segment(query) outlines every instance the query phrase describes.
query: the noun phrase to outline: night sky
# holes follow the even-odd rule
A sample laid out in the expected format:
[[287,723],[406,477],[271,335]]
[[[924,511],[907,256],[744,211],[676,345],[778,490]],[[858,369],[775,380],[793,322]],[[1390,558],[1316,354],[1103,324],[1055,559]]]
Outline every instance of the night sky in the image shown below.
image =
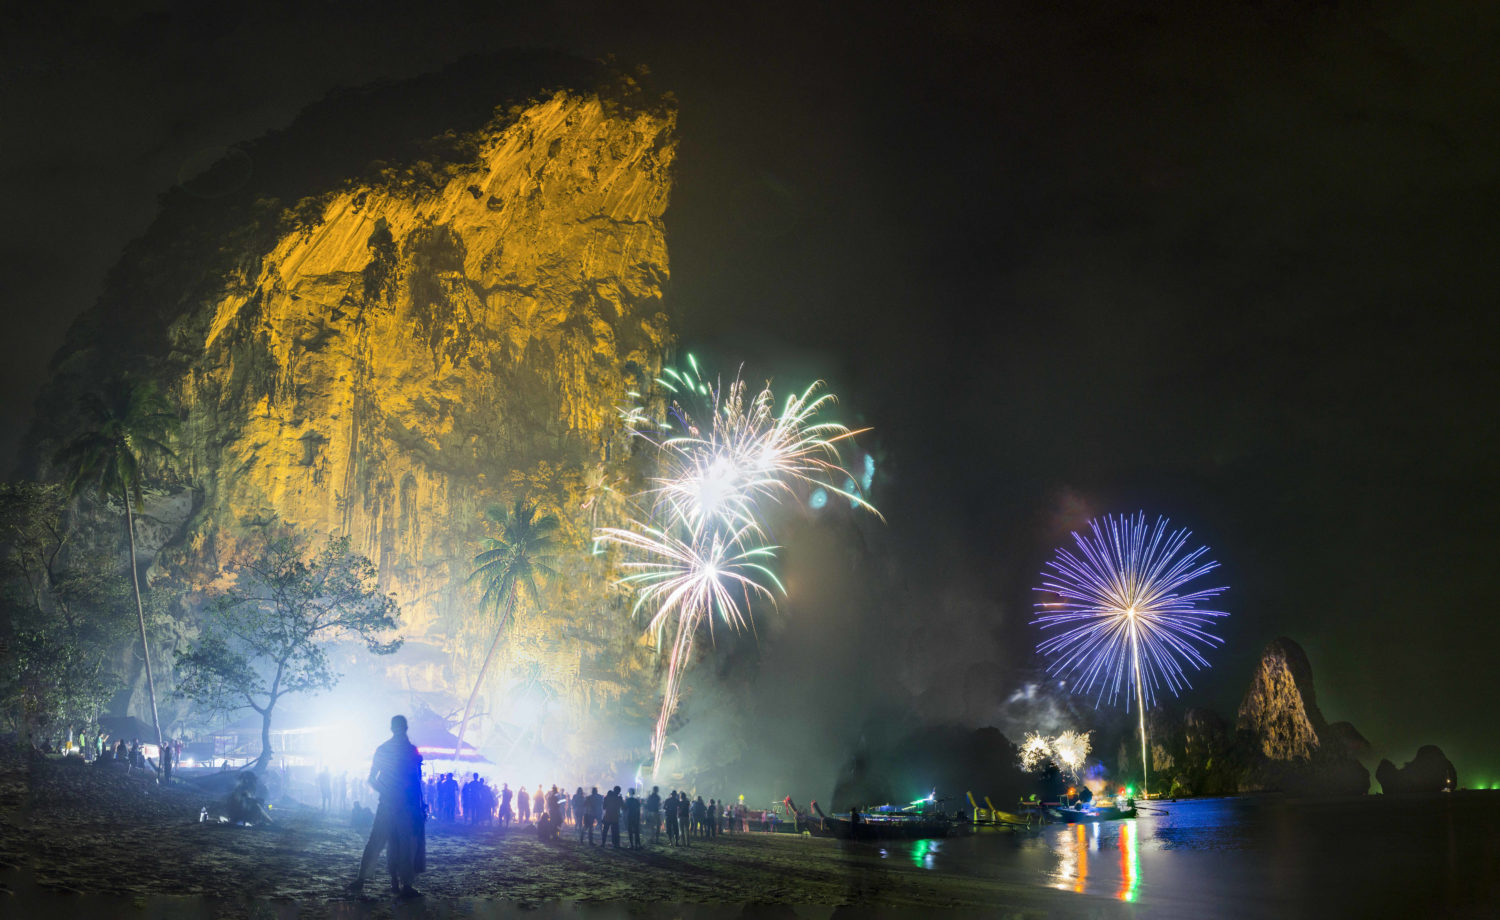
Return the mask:
[[[1468,784],[1500,781],[1496,667],[1497,419],[1500,268],[1500,6],[1461,2],[914,4],[908,13],[771,3],[731,15],[710,4],[529,3],[477,13],[463,5],[313,2],[285,4],[36,4],[1,27],[0,298],[9,321],[0,342],[0,455],[10,464],[64,329],[99,293],[105,271],[154,216],[156,195],[232,145],[281,126],[334,87],[423,73],[472,52],[543,46],[649,66],[655,86],[680,98],[680,163],[668,224],[676,328],[684,348],[791,383],[826,376],[882,463],[876,497],[889,523],[868,537],[864,566],[932,603],[833,616],[815,641],[831,646],[920,617],[933,663],[907,689],[979,663],[997,706],[1032,666],[1031,585],[1052,548],[1091,514],[1148,510],[1192,528],[1224,565],[1227,644],[1185,702],[1232,714],[1262,646],[1285,633],[1308,649],[1324,715],[1350,721],[1399,766],[1423,743],[1440,744]],[[818,603],[857,607],[864,591],[795,591],[785,613],[817,630]]]

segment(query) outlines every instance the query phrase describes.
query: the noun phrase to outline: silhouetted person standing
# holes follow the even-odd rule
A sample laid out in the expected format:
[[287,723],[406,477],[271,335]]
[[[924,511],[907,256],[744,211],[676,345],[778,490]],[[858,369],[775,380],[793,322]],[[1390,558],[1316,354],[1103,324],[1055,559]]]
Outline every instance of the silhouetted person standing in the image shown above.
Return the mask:
[[645,813],[647,822],[653,831],[653,843],[659,843],[661,834],[661,810],[662,802],[659,792],[659,787],[653,786],[652,790],[645,802]]
[[633,787],[625,801],[625,817],[629,847],[633,849],[641,849],[641,799],[636,795],[636,791]]
[[706,807],[702,797],[698,796],[696,800],[690,805],[690,826],[692,833],[700,837],[706,837],[705,826]]
[[597,786],[593,786],[590,793],[586,798],[584,820],[588,833],[588,843],[593,844],[593,836],[594,826],[602,821],[603,813],[603,798],[598,792]]
[[331,772],[325,767],[317,774],[317,784],[321,801],[320,810],[326,813],[332,807],[332,781]]
[[502,829],[507,829],[513,817],[512,806],[513,791],[509,789],[508,783],[502,783],[498,818],[499,823]]
[[361,861],[358,876],[350,886],[351,891],[358,893],[382,850],[386,850],[393,889],[403,898],[417,897],[420,893],[413,887],[415,875],[425,867],[425,848],[421,794],[421,757],[407,737],[407,719],[398,714],[391,719],[392,738],[376,748],[368,781],[379,794],[379,802],[370,836]]
[[674,789],[669,795],[664,804],[666,833],[668,837],[669,844],[674,845],[679,844],[678,813],[678,806],[677,793]]
[[678,820],[680,837],[684,845],[690,845],[691,813],[691,804],[689,794],[684,790],[680,796],[677,804],[678,810]]
[[475,771],[470,781],[464,784],[461,793],[461,804],[465,821],[471,825],[476,825],[480,819],[482,804],[483,792],[479,776]]
[[530,822],[531,815],[530,796],[528,790],[522,785],[517,791],[516,797],[517,807],[517,818],[518,824],[524,825]]
[[585,830],[583,817],[585,810],[585,797],[581,785],[576,791],[571,800],[573,818],[579,834],[579,842],[583,844]]
[[619,786],[615,786],[608,794],[603,797],[601,805],[601,835],[599,847],[602,847],[612,839],[613,848],[619,848],[619,831],[623,802]]

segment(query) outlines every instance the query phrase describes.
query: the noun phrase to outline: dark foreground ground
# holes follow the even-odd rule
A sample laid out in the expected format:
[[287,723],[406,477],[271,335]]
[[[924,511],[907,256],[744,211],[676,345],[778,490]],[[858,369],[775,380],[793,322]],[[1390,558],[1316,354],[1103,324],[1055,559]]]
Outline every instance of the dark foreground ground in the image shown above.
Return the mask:
[[[1043,917],[1062,907],[1055,892],[925,869],[883,858],[879,848],[785,835],[729,835],[688,848],[650,847],[642,852],[587,848],[570,839],[543,845],[530,833],[435,831],[428,836],[428,871],[418,878],[423,900],[397,903],[382,896],[380,878],[366,886],[373,896],[352,900],[341,893],[357,867],[364,836],[314,812],[278,810],[279,828],[263,830],[197,822],[204,795],[187,787],[166,789],[76,762],[4,760],[0,770],[0,915],[20,917],[417,917],[715,917],[778,918],[978,916]],[[1085,914],[1114,917],[1120,905],[1098,901]],[[1077,916],[1075,901],[1061,912]]]

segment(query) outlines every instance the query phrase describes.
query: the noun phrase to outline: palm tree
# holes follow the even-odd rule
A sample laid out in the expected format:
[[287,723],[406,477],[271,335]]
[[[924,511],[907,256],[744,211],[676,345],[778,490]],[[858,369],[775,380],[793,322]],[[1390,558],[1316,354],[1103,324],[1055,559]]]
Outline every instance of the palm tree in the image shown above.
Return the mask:
[[140,588],[133,513],[143,504],[142,461],[176,457],[164,441],[176,428],[179,420],[164,397],[149,383],[111,387],[105,394],[87,394],[80,405],[89,427],[57,452],[56,460],[68,470],[66,493],[73,498],[87,486],[93,486],[101,498],[121,498],[125,507],[131,572],[152,716],[158,749],[163,746]]
[[536,507],[518,498],[512,510],[493,505],[487,511],[487,517],[499,527],[500,537],[484,539],[484,548],[473,560],[475,567],[468,580],[479,581],[483,588],[480,604],[481,611],[492,610],[499,614],[494,637],[477,676],[458,728],[455,758],[461,752],[466,726],[486,673],[507,625],[513,619],[520,594],[524,591],[535,604],[539,598],[538,578],[544,582],[555,575],[556,543],[554,536],[559,527],[559,520],[552,514],[538,516]]

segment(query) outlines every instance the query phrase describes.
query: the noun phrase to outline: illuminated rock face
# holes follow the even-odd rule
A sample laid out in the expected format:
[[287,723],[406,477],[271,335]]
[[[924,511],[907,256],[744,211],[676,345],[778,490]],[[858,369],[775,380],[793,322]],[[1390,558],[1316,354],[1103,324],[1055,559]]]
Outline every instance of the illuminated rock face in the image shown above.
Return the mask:
[[231,522],[278,516],[306,532],[348,532],[392,579],[411,630],[419,636],[433,628],[455,576],[454,561],[468,558],[483,506],[499,497],[506,476],[545,461],[566,467],[601,463],[624,443],[614,417],[633,375],[657,369],[667,333],[659,305],[668,262],[661,221],[669,190],[670,122],[648,117],[611,118],[598,99],[561,93],[527,111],[486,142],[477,167],[455,175],[439,193],[419,196],[357,186],[341,191],[323,206],[319,224],[282,238],[265,258],[255,283],[216,302],[199,359],[179,388],[190,419],[193,456],[213,517]]
[[[523,496],[560,516],[569,553],[547,610],[522,610],[489,689],[504,690],[521,672],[575,716],[618,702],[652,674],[651,657],[608,588],[608,573],[584,552],[590,521],[609,512],[610,485],[624,485],[632,446],[616,415],[628,392],[657,374],[670,337],[661,304],[669,266],[663,226],[675,146],[671,103],[623,104],[606,90],[554,90],[502,109],[480,128],[443,138],[447,161],[380,164],[362,177],[336,177],[284,209],[272,234],[246,217],[203,246],[196,231],[172,231],[172,202],[156,228],[128,254],[105,297],[59,360],[60,373],[109,358],[110,324],[136,300],[178,303],[153,340],[146,318],[128,328],[156,377],[185,410],[177,467],[199,496],[194,520],[157,564],[193,580],[218,569],[254,522],[278,519],[311,536],[348,533],[401,603],[408,647],[388,664],[397,686],[461,702],[492,630],[476,616],[469,564],[485,534],[484,507]],[[197,281],[203,261],[222,259],[223,277]],[[213,201],[185,203],[225,225]],[[249,193],[237,213],[256,213]]]
[[1271,642],[1264,652],[1238,712],[1238,728],[1253,733],[1261,755],[1275,761],[1309,759],[1319,750],[1319,733],[1327,726],[1316,704],[1310,665],[1305,653],[1297,643],[1284,637]]

